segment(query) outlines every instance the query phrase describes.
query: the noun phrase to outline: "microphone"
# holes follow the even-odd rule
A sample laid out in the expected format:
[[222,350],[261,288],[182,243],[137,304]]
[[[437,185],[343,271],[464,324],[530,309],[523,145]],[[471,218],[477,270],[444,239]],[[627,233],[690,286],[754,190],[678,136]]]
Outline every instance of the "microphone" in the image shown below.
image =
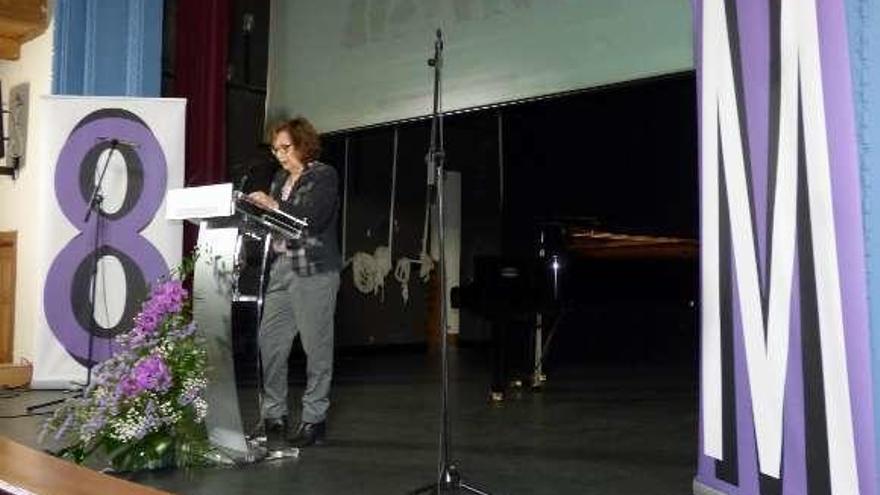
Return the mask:
[[244,192],[244,187],[247,183],[250,178],[250,167],[241,178],[239,181],[238,185],[237,190],[241,192]]
[[444,48],[444,44],[442,32],[439,27],[436,31],[435,48],[434,57],[428,60],[428,65],[432,67],[439,67],[442,63],[442,52]]
[[131,141],[120,139],[114,137],[102,136],[97,138],[96,137],[96,141],[105,142],[109,141],[112,146],[124,145],[131,148],[139,148],[139,143]]
[[244,194],[244,188],[247,183],[251,180],[251,174],[256,168],[259,164],[258,162],[252,162],[247,165],[244,172],[238,182],[236,189]]

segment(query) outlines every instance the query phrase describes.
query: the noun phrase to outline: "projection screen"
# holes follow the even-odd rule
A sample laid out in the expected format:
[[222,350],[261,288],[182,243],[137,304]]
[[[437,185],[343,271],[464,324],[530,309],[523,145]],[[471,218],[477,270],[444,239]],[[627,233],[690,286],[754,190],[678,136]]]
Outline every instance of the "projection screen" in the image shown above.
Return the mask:
[[436,29],[442,29],[445,41],[442,86],[442,109],[447,112],[692,69],[693,65],[692,13],[689,0],[272,0],[267,118],[271,120],[294,114],[307,115],[322,132],[341,130],[427,115],[432,109],[433,72],[426,62],[433,54]]

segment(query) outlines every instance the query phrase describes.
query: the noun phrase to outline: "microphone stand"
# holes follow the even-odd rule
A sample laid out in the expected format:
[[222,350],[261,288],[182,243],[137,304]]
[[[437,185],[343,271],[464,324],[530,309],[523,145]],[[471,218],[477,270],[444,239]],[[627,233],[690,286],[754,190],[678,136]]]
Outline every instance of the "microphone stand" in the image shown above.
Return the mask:
[[[110,159],[120,143],[117,139],[109,140],[110,146],[97,181],[95,183],[90,196],[83,222],[88,223],[93,213],[96,215],[96,222],[91,264],[92,263],[90,295],[90,301],[88,307],[89,328],[87,358],[86,363],[87,375],[85,383],[80,388],[73,397],[82,396],[91,384],[94,364],[94,342],[97,325],[95,314],[97,291],[98,266],[102,251],[101,247],[103,216],[104,212],[102,208],[104,197],[102,193],[102,184],[109,165]],[[26,407],[26,411],[30,412],[64,402],[67,398],[63,398]]]
[[429,151],[427,157],[428,166],[429,188],[433,188],[435,198],[438,210],[439,271],[441,295],[441,320],[440,324],[441,340],[441,426],[437,478],[435,482],[408,492],[413,495],[421,493],[459,493],[463,491],[483,495],[491,495],[463,482],[457,465],[450,460],[451,438],[449,411],[449,397],[448,320],[446,302],[447,288],[445,254],[444,198],[445,156],[443,137],[443,118],[440,110],[441,92],[441,78],[443,43],[442,31],[437,28],[436,35],[434,57],[428,60],[428,65],[434,69],[434,89],[431,134]]
[[91,385],[92,371],[94,365],[93,356],[94,338],[97,325],[95,315],[97,288],[98,265],[101,255],[102,226],[104,213],[102,208],[104,197],[102,193],[102,184],[112,156],[120,142],[116,139],[110,139],[110,146],[99,177],[94,186],[89,202],[84,220],[87,224],[93,212],[96,216],[96,222],[94,244],[92,255],[92,275],[90,313],[90,325],[87,361],[87,378],[84,389]]

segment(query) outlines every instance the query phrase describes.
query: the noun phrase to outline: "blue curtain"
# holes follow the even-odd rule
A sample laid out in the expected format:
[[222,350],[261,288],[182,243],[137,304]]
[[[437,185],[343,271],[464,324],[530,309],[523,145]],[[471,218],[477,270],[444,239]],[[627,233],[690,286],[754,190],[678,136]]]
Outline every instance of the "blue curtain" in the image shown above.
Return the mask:
[[53,94],[117,96],[161,96],[161,60],[162,48],[163,0],[58,0],[55,6],[55,52],[53,62]]

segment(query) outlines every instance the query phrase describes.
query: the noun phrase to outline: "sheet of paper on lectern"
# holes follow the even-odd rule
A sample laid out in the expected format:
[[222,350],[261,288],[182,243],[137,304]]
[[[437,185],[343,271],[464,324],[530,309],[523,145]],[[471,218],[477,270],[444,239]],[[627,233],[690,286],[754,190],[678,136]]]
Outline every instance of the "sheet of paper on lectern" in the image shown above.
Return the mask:
[[166,220],[191,220],[224,217],[228,217],[234,214],[233,200],[233,183],[224,183],[214,185],[184,188],[169,190],[166,199]]

